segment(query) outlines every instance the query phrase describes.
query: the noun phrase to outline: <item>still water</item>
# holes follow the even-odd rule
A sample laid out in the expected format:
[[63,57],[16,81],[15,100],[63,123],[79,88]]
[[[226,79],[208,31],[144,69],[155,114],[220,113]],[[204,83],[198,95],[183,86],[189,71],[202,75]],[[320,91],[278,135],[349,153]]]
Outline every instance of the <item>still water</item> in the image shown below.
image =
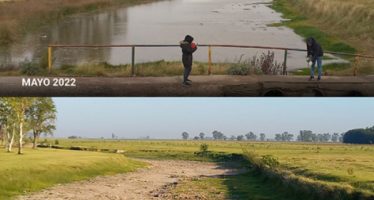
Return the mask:
[[[37,61],[48,52],[46,48],[49,43],[54,44],[178,44],[186,34],[192,35],[197,43],[206,44],[221,44],[254,45],[299,48],[306,48],[302,38],[294,33],[291,29],[284,27],[271,27],[267,25],[282,21],[281,15],[268,7],[272,0],[167,0],[124,8],[118,8],[95,13],[81,14],[65,19],[47,27],[43,27],[39,32],[28,34],[21,43],[14,45],[8,49],[0,50],[0,63],[5,64],[22,62],[24,59]],[[131,59],[131,50],[127,48],[90,48],[72,49],[60,48],[54,50],[53,62],[55,67],[65,64],[77,64],[101,62],[107,62],[113,64],[120,64],[129,63]],[[180,49],[176,47],[172,48],[136,48],[136,63],[160,60],[180,60],[181,56]],[[268,50],[255,50],[227,48],[213,48],[212,56],[214,62],[237,62],[241,56],[245,58],[251,58],[255,55],[259,55]],[[288,63],[289,69],[303,68],[306,64],[305,59],[305,53],[299,52],[290,52],[288,56]],[[208,49],[202,47],[195,53],[195,59],[199,61],[207,61],[208,55]],[[283,61],[283,51],[275,51],[276,58],[279,62]]]

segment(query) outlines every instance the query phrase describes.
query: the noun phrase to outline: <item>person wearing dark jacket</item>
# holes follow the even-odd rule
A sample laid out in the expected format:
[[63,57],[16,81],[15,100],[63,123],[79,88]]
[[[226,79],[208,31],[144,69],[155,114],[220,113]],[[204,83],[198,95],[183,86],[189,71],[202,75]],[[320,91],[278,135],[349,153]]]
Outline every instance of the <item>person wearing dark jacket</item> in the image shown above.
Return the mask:
[[182,60],[184,67],[183,85],[187,86],[191,85],[191,80],[188,79],[189,76],[191,72],[192,68],[193,59],[193,55],[192,55],[197,49],[197,45],[194,43],[193,42],[194,38],[192,36],[188,35],[186,35],[184,40],[180,42],[180,46],[182,50],[183,55],[182,56]]
[[321,80],[322,72],[322,58],[324,53],[322,48],[316,41],[313,37],[311,37],[306,40],[307,46],[307,63],[312,62],[311,68],[310,70],[311,74],[310,76],[310,80],[312,80],[314,79],[314,75],[315,65],[317,62],[318,72],[318,80]]

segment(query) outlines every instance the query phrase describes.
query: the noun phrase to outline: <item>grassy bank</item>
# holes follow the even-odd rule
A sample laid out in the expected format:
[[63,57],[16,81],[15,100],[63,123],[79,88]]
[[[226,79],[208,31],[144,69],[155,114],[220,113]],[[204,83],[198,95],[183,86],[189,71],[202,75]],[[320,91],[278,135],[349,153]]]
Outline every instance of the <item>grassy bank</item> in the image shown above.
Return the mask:
[[140,167],[146,166],[142,163],[128,159],[122,155],[102,153],[77,151],[57,150],[44,149],[34,150],[27,149],[24,155],[17,155],[10,153],[0,152],[0,180],[0,199],[7,199],[30,192],[37,191],[57,184],[86,179],[100,175],[109,175],[128,172],[132,171]]
[[[205,197],[205,199],[227,199],[246,200],[250,199],[267,200],[296,200],[301,199],[300,196],[296,196],[289,192],[281,185],[276,185],[261,175],[252,171],[247,173],[239,175],[216,178],[209,177],[186,180],[176,186],[171,192],[170,196],[174,197],[174,199],[182,199],[187,196],[196,196]],[[304,197],[304,195],[302,199],[308,200]]]
[[279,162],[279,167],[288,173],[302,179],[328,186],[333,186],[340,185],[351,190],[360,191],[367,193],[374,194],[374,184],[372,181],[374,178],[373,170],[374,172],[374,160],[372,156],[374,152],[374,146],[370,145],[321,144],[305,143],[247,142],[223,141],[178,141],[156,140],[80,140],[60,140],[61,146],[79,146],[103,148],[116,149],[121,149],[125,150],[125,154],[132,157],[170,159],[177,159],[198,160],[200,159],[195,153],[203,143],[208,144],[209,150],[215,153],[232,154],[243,154],[243,149],[253,152],[260,156],[271,155]]
[[[64,65],[54,68],[49,72],[43,59],[40,63],[30,62],[26,61],[21,63],[17,66],[10,66],[0,67],[0,76],[18,76],[22,75],[35,76],[86,76],[121,77],[125,77],[132,76],[132,66],[129,64],[113,65],[105,62],[100,63],[73,65]],[[226,74],[231,75],[281,75],[283,70],[283,65],[274,60],[274,53],[268,51],[268,53],[245,60],[232,63],[212,63],[211,66],[205,62],[194,62],[193,65],[191,75],[209,75],[209,66],[211,69],[211,74],[220,75]],[[179,61],[169,61],[162,60],[158,61],[135,64],[135,72],[136,76],[174,76],[183,74],[184,69],[182,63]]]
[[49,24],[70,15],[80,13],[93,11],[116,6],[130,5],[155,1],[153,0],[77,0],[73,1],[69,0],[26,0],[19,0],[13,1],[0,1],[0,46],[8,45],[18,40],[27,32],[35,30],[42,26]]
[[[291,28],[298,34],[306,38],[312,36],[316,38],[326,50],[351,53],[355,52],[373,55],[374,43],[374,26],[372,22],[374,21],[374,14],[373,12],[374,6],[373,2],[366,0],[358,0],[354,1],[344,0],[274,0],[272,8],[282,13],[285,19],[290,19],[276,25],[285,25]],[[374,60],[361,59],[355,63],[354,58],[349,58],[353,63],[348,71],[352,74],[355,67],[357,67],[356,71],[360,74],[374,74]],[[347,71],[344,73],[339,73],[344,75]]]
[[[76,76],[95,77],[99,76],[108,77],[128,77],[132,76],[131,64],[117,65],[112,65],[107,63],[89,64],[84,64],[76,66],[72,65],[64,65],[59,68],[54,68],[50,74],[46,68],[39,67],[41,66],[36,63],[28,63],[26,64],[21,64],[20,67],[0,69],[0,76],[19,76],[23,75],[36,76]],[[145,63],[140,63],[135,65],[135,72],[137,76],[174,76],[183,74],[184,67],[180,61],[166,61],[162,60],[158,61]],[[228,70],[235,64],[225,63],[214,63],[212,66],[212,74],[220,75],[221,74],[228,74]],[[194,75],[207,75],[209,66],[208,63],[198,62],[194,62],[191,74]]]

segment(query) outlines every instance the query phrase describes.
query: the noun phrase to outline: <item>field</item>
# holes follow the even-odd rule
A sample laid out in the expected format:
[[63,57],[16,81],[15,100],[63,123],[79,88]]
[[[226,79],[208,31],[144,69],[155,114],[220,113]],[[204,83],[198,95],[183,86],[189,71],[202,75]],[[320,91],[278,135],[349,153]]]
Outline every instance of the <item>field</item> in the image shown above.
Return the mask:
[[[374,145],[351,145],[327,143],[301,143],[230,141],[156,140],[115,140],[93,139],[45,139],[42,143],[48,146],[52,145],[61,149],[40,148],[36,150],[26,149],[25,154],[19,156],[12,153],[0,153],[0,179],[5,181],[0,182],[0,199],[7,198],[35,191],[58,184],[86,179],[100,175],[108,175],[132,171],[146,165],[143,163],[129,158],[137,158],[163,160],[184,160],[213,162],[223,166],[230,165],[250,170],[240,175],[217,177],[203,177],[183,179],[179,184],[169,190],[169,195],[175,198],[182,198],[195,195],[209,199],[269,199],[339,199],[354,199],[354,195],[359,193],[365,195],[360,199],[370,199],[374,194],[374,161],[373,157]],[[256,160],[262,160],[268,167],[256,171]],[[205,152],[201,150],[201,144],[207,144],[209,149]],[[111,153],[122,149],[125,155]],[[271,163],[280,163],[275,166]],[[75,150],[63,150],[62,148],[69,149]],[[333,194],[333,198],[327,196]]]
[[15,196],[49,187],[53,185],[86,179],[100,175],[111,175],[119,173],[123,173],[132,171],[140,167],[144,167],[146,165],[140,162],[131,160],[126,158],[122,155],[116,154],[89,152],[60,150],[42,149],[36,150],[26,149],[24,156],[13,153],[6,153],[3,151],[0,152],[0,180],[0,199],[8,199]]
[[[366,192],[364,193],[374,194],[374,173],[374,160],[372,156],[374,152],[374,146],[366,145],[321,144],[293,143],[258,142],[208,141],[156,141],[152,140],[148,141],[128,140],[59,140],[61,146],[81,146],[101,149],[102,148],[125,150],[125,155],[131,157],[161,159],[207,160],[213,161],[218,160],[219,162],[224,154],[243,154],[244,150],[260,156],[270,155],[279,161],[281,170],[311,182],[333,186],[343,187],[348,190]],[[197,156],[193,153],[199,151],[199,147],[203,142],[209,145],[209,151],[213,152],[214,157],[206,158]]]

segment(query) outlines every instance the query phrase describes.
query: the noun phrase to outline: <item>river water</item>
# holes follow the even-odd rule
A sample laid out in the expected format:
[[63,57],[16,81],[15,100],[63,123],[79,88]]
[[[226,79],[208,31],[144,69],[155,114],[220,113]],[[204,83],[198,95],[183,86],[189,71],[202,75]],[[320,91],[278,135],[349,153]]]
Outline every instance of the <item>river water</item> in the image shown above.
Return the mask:
[[[4,65],[21,62],[27,59],[36,61],[46,54],[48,44],[159,44],[178,44],[186,34],[192,35],[197,43],[203,44],[225,44],[270,46],[296,48],[306,48],[302,38],[286,27],[271,27],[267,25],[282,21],[281,15],[268,7],[272,0],[167,0],[153,3],[139,5],[126,8],[117,8],[95,13],[81,14],[69,17],[50,26],[41,28],[39,32],[27,34],[23,41],[6,49],[0,50],[0,62]],[[53,62],[55,67],[65,64],[78,64],[102,62],[107,62],[113,64],[122,64],[131,62],[131,50],[127,48],[85,48],[75,49],[59,48],[53,50]],[[136,48],[136,63],[160,60],[181,60],[181,50],[177,47],[169,48]],[[267,50],[256,50],[228,48],[213,48],[212,54],[213,62],[237,62],[240,58],[245,59],[261,54]],[[288,56],[288,69],[304,68],[306,65],[304,52],[290,52]],[[201,47],[195,54],[195,60],[202,61],[207,61],[208,55],[208,49]],[[283,62],[284,51],[274,51],[278,62]]]

